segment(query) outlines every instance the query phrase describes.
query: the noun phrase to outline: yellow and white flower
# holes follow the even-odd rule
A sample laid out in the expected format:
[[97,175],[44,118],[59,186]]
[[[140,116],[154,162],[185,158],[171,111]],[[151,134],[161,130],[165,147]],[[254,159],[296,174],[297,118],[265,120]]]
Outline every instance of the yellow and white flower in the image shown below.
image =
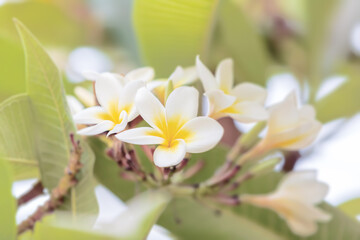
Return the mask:
[[156,80],[149,82],[148,86],[155,94],[160,100],[163,103],[165,103],[165,90],[167,86],[168,81],[166,80],[171,80],[173,84],[173,88],[175,89],[182,86],[191,84],[191,83],[195,82],[198,78],[197,72],[195,67],[191,67],[183,68],[181,66],[177,66],[175,70],[170,76],[169,79],[164,79]]
[[198,107],[198,91],[192,87],[179,87],[170,94],[164,107],[160,101],[147,89],[143,88],[139,90],[136,96],[135,103],[138,110],[143,119],[151,126],[149,127],[144,127],[127,130],[116,135],[119,140],[133,144],[146,145],[159,145],[154,152],[154,163],[160,167],[170,167],[178,164],[184,159],[186,152],[191,153],[198,153],[207,151],[214,147],[220,140],[223,134],[223,129],[217,121],[208,117],[197,117]]
[[317,230],[317,226],[316,222],[325,222],[330,220],[332,216],[314,205],[323,201],[328,191],[328,186],[324,183],[320,182],[316,180],[316,171],[300,171],[298,172],[292,172],[286,175],[275,192],[264,195],[245,195],[241,197],[241,201],[244,202],[250,203],[257,206],[273,210],[285,220],[290,228],[295,234],[306,237],[314,234]]
[[242,83],[233,87],[234,82],[233,69],[233,63],[232,59],[226,59],[221,61],[217,67],[215,77],[209,70],[200,60],[199,56],[196,57],[196,65],[199,77],[205,90],[205,95],[208,99],[208,108],[207,115],[213,118],[218,119],[227,116],[231,117],[236,120],[243,123],[247,123],[265,120],[268,116],[268,114],[264,107],[264,103],[267,95],[266,90],[259,86],[251,83]]
[[75,123],[79,124],[92,125],[92,126],[84,128],[78,131],[78,134],[83,135],[96,135],[108,131],[108,135],[120,132],[124,130],[128,123],[138,116],[138,113],[135,106],[134,101],[137,90],[144,86],[144,81],[132,81],[122,85],[116,78],[104,77],[105,78],[100,78],[95,81],[95,93],[100,106],[95,106],[87,108],[75,114],[74,119]]
[[298,108],[296,96],[295,92],[292,92],[281,102],[271,108],[268,123],[268,130],[266,135],[260,144],[263,148],[270,149],[298,150],[308,146],[315,140],[322,126],[320,122],[315,119],[316,112],[312,106],[308,105]]

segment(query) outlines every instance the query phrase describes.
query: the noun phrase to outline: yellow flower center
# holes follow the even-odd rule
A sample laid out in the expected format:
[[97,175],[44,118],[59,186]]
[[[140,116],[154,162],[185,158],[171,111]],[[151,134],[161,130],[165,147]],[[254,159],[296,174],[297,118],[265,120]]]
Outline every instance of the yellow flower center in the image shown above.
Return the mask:
[[108,111],[105,113],[99,113],[98,116],[100,119],[105,120],[113,121],[114,125],[119,124],[121,123],[123,119],[119,117],[122,111],[126,111],[127,114],[129,114],[133,104],[126,104],[128,105],[119,106],[118,101],[113,100],[108,106]]
[[185,141],[189,140],[194,134],[190,131],[186,129],[181,129],[186,122],[181,116],[177,116],[173,117],[170,119],[166,119],[165,116],[160,116],[159,118],[154,121],[155,125],[159,128],[160,131],[154,130],[151,131],[147,134],[154,136],[160,137],[164,139],[164,141],[161,145],[165,147],[173,147],[178,144],[177,138],[178,139],[182,139]]

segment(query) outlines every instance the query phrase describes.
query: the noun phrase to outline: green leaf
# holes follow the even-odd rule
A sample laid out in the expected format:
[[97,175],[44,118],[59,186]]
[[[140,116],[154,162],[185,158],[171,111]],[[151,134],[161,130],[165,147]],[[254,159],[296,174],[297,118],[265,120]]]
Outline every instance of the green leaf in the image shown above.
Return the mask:
[[322,98],[314,104],[317,111],[317,118],[324,123],[338,118],[345,117],[350,117],[360,111],[360,101],[355,100],[358,96],[360,88],[360,83],[359,79],[360,75],[360,71],[356,65],[352,66],[348,65],[343,68],[340,72],[340,74],[346,76],[346,81],[338,88],[332,92],[328,95]]
[[[41,223],[37,224],[34,233],[34,240],[46,240],[50,238],[55,240],[72,239],[109,240],[116,239],[120,240],[133,239],[145,239],[151,228],[156,222],[158,218],[169,202],[171,198],[170,194],[162,190],[158,190],[154,191],[148,191],[137,196],[130,200],[127,204],[128,208],[110,223],[104,226],[100,225],[94,230],[86,228],[80,223],[76,224],[72,224],[69,215],[59,215],[55,218],[48,218]],[[83,216],[82,221],[87,221],[88,216]]]
[[34,117],[31,110],[31,105],[29,97],[24,94],[20,95],[14,96],[0,104],[0,127],[0,151],[5,161],[9,162],[14,174],[14,180],[19,180],[29,178],[39,178],[38,161],[37,162],[38,157],[36,149],[35,138]]
[[188,66],[195,64],[195,55],[200,54],[202,59],[206,59],[210,44],[210,41],[216,16],[216,11],[220,0],[199,0],[195,1],[191,0],[136,0],[134,4],[133,17],[134,24],[141,55],[145,63],[154,67],[159,75],[159,77],[166,77],[174,70],[177,65]]
[[[246,15],[238,2],[233,0],[222,1],[219,13],[219,31],[217,34],[219,37],[220,44],[222,44],[226,55],[225,57],[230,57],[234,59],[235,77],[237,82],[248,81],[261,84],[264,84],[267,76],[268,58],[264,42],[260,35]],[[217,59],[219,62],[221,59]]]
[[[69,161],[71,152],[71,147],[70,135],[76,131],[70,112],[67,105],[59,71],[41,45],[38,41],[23,24],[16,20],[15,23],[22,41],[25,52],[26,66],[26,76],[28,92],[32,105],[32,111],[35,115],[36,137],[35,141],[38,151],[38,158],[42,182],[44,186],[50,190],[57,186],[60,179],[64,174],[64,170]],[[79,181],[75,188],[71,190],[70,198],[66,200],[65,209],[71,209],[73,214],[85,212],[97,212],[97,203],[94,192],[94,186],[92,172],[94,161],[94,156],[91,150],[84,142],[80,142],[80,146],[84,149],[81,160],[84,165],[80,173]]]
[[23,57],[21,44],[11,39],[5,37],[0,34],[0,51],[1,55],[0,60],[0,75],[2,80],[0,82],[0,101],[14,94],[21,93],[25,91],[24,81],[25,77],[24,62],[24,57]]
[[360,198],[356,198],[345,202],[338,206],[338,208],[344,212],[346,214],[352,218],[355,218],[355,220],[360,213]]
[[326,59],[324,59],[326,48],[326,42],[329,37],[328,32],[331,22],[331,18],[334,14],[338,0],[305,0],[306,26],[306,42],[307,46],[309,75],[310,80],[310,84],[313,88],[313,95],[315,94],[321,82],[326,75],[325,75],[324,63]]
[[[15,3],[9,3],[5,4],[0,7],[0,34],[17,41],[17,32],[13,25],[13,18],[19,19],[27,24],[29,28],[33,30],[33,33],[47,45],[56,46],[65,46],[74,47],[85,42],[89,42],[86,37],[86,29],[83,24],[68,11],[55,4],[50,2],[30,1]],[[71,7],[69,6],[70,2],[68,2],[66,7]]]
[[[323,203],[322,208],[334,217],[328,224],[319,224],[319,231],[314,235],[307,238],[302,238],[295,235],[290,231],[285,222],[272,211],[251,206],[252,205],[241,205],[237,207],[226,207],[218,205],[215,209],[211,204],[198,202],[193,199],[175,199],[172,205],[168,208],[160,219],[159,223],[163,226],[171,231],[180,239],[187,239],[191,238],[202,239],[262,239],[321,240],[356,239],[360,239],[360,225],[335,208]],[[271,173],[249,181],[240,188],[240,192],[253,193],[266,193],[274,190],[283,174]]]
[[15,219],[16,211],[16,202],[11,193],[12,181],[12,175],[4,159],[0,156],[0,196],[1,194],[0,201],[0,239],[15,240],[17,232]]
[[219,213],[214,209],[193,199],[185,198],[175,199],[172,203],[160,218],[158,223],[169,230],[180,239],[205,239],[209,240],[222,239],[255,239],[278,240],[286,240],[265,228],[249,220],[245,217],[235,214],[228,209],[224,209]]

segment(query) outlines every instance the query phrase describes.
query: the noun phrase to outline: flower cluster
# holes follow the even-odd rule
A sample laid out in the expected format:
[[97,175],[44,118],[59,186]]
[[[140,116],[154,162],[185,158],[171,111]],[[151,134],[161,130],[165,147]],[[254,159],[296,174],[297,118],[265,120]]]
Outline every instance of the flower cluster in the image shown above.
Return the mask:
[[[233,62],[230,58],[220,62],[214,74],[196,57],[196,66],[187,68],[177,67],[168,79],[154,79],[154,69],[147,67],[134,70],[123,76],[112,73],[99,73],[89,72],[85,74],[87,79],[94,81],[94,94],[84,89],[77,89],[78,94],[87,107],[83,109],[73,98],[69,98],[70,107],[74,113],[74,120],[79,126],[79,135],[96,135],[105,133],[114,140],[123,143],[140,145],[144,147],[156,145],[155,149],[147,151],[156,166],[162,168],[182,169],[188,154],[205,152],[215,147],[223,138],[224,128],[217,120],[226,116],[242,123],[267,122],[267,131],[265,137],[251,146],[247,152],[241,152],[241,147],[235,146],[242,143],[241,137],[230,153],[235,157],[217,172],[204,186],[209,187],[224,185],[235,177],[242,165],[266,155],[274,150],[297,151],[311,144],[319,133],[322,125],[316,120],[314,107],[307,105],[298,107],[295,94],[291,93],[281,102],[268,108],[264,107],[267,93],[261,86],[250,83],[241,83],[234,86]],[[300,172],[287,175],[274,193],[266,195],[246,195],[239,196],[240,201],[274,210],[286,221],[295,234],[306,236],[314,233],[316,229],[315,221],[327,221],[329,216],[314,206],[323,200],[328,190],[326,185],[315,180],[315,172]],[[206,113],[203,117],[198,115],[200,98],[198,90],[190,85],[200,78],[207,103]],[[239,175],[239,181],[233,180],[233,186],[238,186],[246,177]],[[147,126],[136,126],[142,119]],[[229,186],[223,189],[234,189]]]

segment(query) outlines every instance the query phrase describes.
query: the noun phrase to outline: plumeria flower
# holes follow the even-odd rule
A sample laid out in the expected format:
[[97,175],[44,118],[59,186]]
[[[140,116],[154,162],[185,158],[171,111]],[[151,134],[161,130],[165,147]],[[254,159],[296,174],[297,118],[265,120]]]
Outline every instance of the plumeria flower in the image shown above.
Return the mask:
[[[188,85],[194,82],[198,79],[197,72],[195,67],[182,68],[181,66],[178,66],[169,78],[169,80],[171,80],[173,84],[173,88],[175,89],[181,86]],[[167,86],[168,80],[167,82],[168,79],[161,79],[159,80],[155,80],[150,82],[148,86],[155,94],[160,100],[163,104],[165,101],[165,90]]]
[[79,134],[84,135],[96,135],[108,131],[108,136],[112,134],[117,133],[124,130],[128,123],[138,116],[138,113],[135,106],[134,101],[137,90],[144,86],[143,81],[133,81],[122,85],[117,79],[105,77],[95,80],[95,93],[100,106],[95,106],[87,108],[77,113],[74,117],[75,123],[80,124],[92,125],[92,126],[84,128],[78,131]]
[[241,201],[250,203],[257,206],[267,208],[272,210],[279,214],[287,223],[290,228],[295,234],[306,237],[314,234],[317,230],[316,222],[325,222],[331,219],[330,215],[314,205],[323,201],[328,191],[328,186],[324,183],[320,182],[316,180],[316,171],[301,171],[299,172],[292,172],[286,175],[281,182],[275,192],[264,195],[245,195],[241,197]]
[[268,123],[268,130],[266,135],[260,144],[262,148],[271,149],[298,150],[308,146],[315,140],[322,126],[320,122],[315,119],[316,112],[312,106],[308,105],[298,108],[296,96],[295,92],[292,92],[281,102],[271,108]]
[[149,67],[143,67],[141,68],[135,69],[126,74],[125,76],[118,74],[106,72],[104,73],[100,73],[89,71],[83,73],[83,74],[86,79],[94,81],[107,78],[119,80],[118,81],[123,85],[132,81],[141,81],[146,82],[151,81],[154,77],[154,72],[153,68]]
[[208,99],[208,110],[207,115],[213,118],[218,119],[227,116],[231,117],[236,120],[243,123],[247,123],[265,120],[268,116],[268,114],[264,107],[264,103],[267,95],[266,90],[259,86],[251,83],[242,83],[233,87],[234,82],[233,69],[233,63],[232,59],[226,59],[221,61],[217,67],[215,77],[209,70],[200,60],[199,56],[196,57],[196,65],[199,76],[205,90],[205,95]]
[[167,99],[165,107],[162,104],[149,90],[145,88],[140,89],[136,96],[135,103],[138,110],[143,119],[151,126],[147,127],[136,128],[124,131],[115,136],[120,140],[129,143],[143,145],[159,145],[154,152],[154,164],[160,167],[170,167],[178,164],[184,159],[186,152],[191,153],[199,153],[207,151],[214,147],[220,140],[223,134],[223,129],[218,122],[208,117],[197,117],[198,107],[198,91],[192,87],[179,87],[172,92]]

